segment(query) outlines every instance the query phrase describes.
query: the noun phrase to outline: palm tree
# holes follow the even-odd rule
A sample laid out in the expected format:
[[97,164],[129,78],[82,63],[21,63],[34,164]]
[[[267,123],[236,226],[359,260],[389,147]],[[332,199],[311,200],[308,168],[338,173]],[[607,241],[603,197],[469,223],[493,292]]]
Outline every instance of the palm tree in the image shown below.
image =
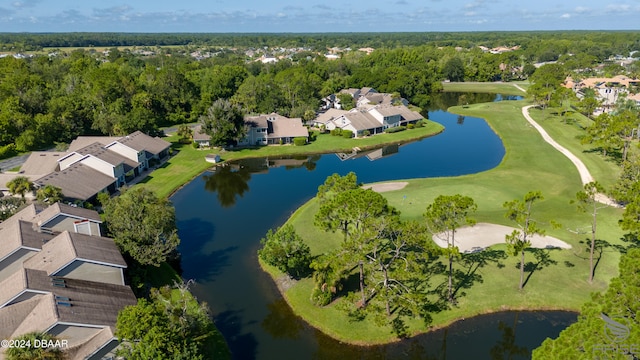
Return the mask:
[[36,197],[39,202],[51,204],[61,201],[64,198],[61,188],[51,185],[46,185],[36,191]]
[[9,192],[14,195],[19,194],[24,199],[26,193],[33,190],[33,185],[26,176],[18,176],[6,184],[9,189]]
[[6,352],[6,360],[64,360],[66,357],[59,347],[55,347],[33,346],[36,341],[49,343],[59,341],[56,337],[47,333],[35,332],[30,332],[17,337],[13,340],[19,344],[30,344],[30,346],[17,346],[9,348]]

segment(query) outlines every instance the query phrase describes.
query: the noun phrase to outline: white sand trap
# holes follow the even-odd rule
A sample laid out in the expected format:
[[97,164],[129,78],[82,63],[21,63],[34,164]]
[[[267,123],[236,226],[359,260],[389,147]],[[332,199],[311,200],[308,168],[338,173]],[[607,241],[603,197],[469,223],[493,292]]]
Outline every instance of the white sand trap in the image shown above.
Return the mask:
[[[510,234],[515,228],[501,225],[485,223],[479,223],[474,226],[461,228],[456,231],[455,238],[455,244],[462,253],[471,253],[480,251],[492,245],[505,243],[505,235]],[[531,246],[535,248],[559,248],[568,249],[572,247],[565,242],[549,236],[542,236],[536,235],[531,238]],[[442,239],[434,235],[433,239],[436,244],[443,248],[447,246],[446,239]]]
[[382,192],[393,191],[403,189],[407,184],[408,186],[408,182],[387,182],[383,183],[380,183],[364,185],[362,188],[365,189],[371,189],[376,192],[380,193]]

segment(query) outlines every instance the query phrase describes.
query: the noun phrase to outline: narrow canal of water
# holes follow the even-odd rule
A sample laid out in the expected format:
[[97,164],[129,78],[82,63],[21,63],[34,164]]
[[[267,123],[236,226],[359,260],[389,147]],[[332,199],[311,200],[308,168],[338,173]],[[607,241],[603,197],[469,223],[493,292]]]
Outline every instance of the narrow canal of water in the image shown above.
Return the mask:
[[176,209],[181,246],[183,278],[197,280],[193,291],[200,301],[207,301],[235,359],[365,359],[416,358],[422,359],[503,358],[497,355],[511,354],[515,358],[528,358],[531,350],[539,345],[547,336],[554,337],[577,318],[575,314],[559,312],[509,312],[478,317],[459,322],[447,328],[394,344],[366,348],[339,343],[307,325],[293,314],[278,292],[271,278],[259,269],[256,253],[260,240],[268,230],[281,225],[295,209],[315,195],[318,186],[332,173],[356,172],[361,182],[469,174],[490,169],[498,165],[504,155],[504,148],[499,138],[482,119],[459,116],[442,111],[429,112],[429,118],[442,124],[447,128],[442,134],[398,147],[392,146],[373,152],[351,157],[349,153],[338,156],[334,154],[283,160],[265,159],[248,160],[216,172],[206,172],[187,185],[171,198]]

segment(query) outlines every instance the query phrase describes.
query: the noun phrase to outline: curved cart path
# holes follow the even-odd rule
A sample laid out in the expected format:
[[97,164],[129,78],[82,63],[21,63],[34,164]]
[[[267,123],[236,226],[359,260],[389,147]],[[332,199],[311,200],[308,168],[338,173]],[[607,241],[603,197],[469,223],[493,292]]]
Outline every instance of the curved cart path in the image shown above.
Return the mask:
[[[583,185],[594,181],[594,179],[585,165],[582,161],[567,149],[562,146],[558,143],[530,116],[529,111],[530,108],[535,107],[535,105],[529,105],[522,108],[522,114],[531,125],[540,133],[544,140],[564,155],[574,164],[578,171]],[[610,206],[621,207],[615,201],[603,194],[597,194],[595,199],[599,202]]]

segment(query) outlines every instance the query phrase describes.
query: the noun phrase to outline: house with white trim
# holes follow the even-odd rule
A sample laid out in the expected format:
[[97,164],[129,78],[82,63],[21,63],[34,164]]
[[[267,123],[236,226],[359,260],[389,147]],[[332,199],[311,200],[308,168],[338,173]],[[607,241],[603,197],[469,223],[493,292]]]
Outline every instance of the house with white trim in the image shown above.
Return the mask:
[[138,131],[123,137],[96,137],[90,136],[78,137],[70,144],[68,152],[35,152],[31,154],[21,169],[20,175],[31,177],[36,187],[51,185],[61,188],[65,198],[72,200],[91,201],[99,192],[113,193],[149,168],[151,163],[160,163],[168,158],[170,143],[157,137],[152,137]]
[[356,137],[360,137],[366,134],[373,135],[383,133],[386,129],[399,126],[404,126],[415,123],[423,118],[419,113],[412,111],[403,105],[396,106],[390,105],[380,105],[367,108],[358,108],[347,111],[338,110],[331,111],[330,115],[321,114],[314,121],[314,126],[323,126],[330,131],[337,128],[352,131]]

